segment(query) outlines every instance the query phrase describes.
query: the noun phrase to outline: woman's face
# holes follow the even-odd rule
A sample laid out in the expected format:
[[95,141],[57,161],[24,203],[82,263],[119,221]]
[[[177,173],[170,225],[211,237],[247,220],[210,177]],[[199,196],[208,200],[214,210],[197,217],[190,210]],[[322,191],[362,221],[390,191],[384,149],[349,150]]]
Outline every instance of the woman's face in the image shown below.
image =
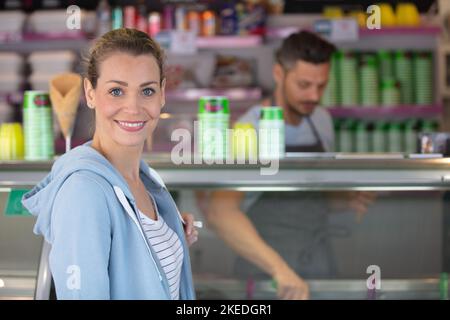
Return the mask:
[[165,102],[165,96],[164,92],[165,80],[160,86],[160,70],[155,58],[149,54],[135,56],[125,53],[114,53],[99,64],[99,77],[97,81],[97,86],[94,90],[89,80],[85,79],[85,89],[88,105],[95,109],[96,122],[95,127],[95,133],[100,139],[109,141],[121,146],[143,146],[145,140],[151,136],[159,119],[160,111]]

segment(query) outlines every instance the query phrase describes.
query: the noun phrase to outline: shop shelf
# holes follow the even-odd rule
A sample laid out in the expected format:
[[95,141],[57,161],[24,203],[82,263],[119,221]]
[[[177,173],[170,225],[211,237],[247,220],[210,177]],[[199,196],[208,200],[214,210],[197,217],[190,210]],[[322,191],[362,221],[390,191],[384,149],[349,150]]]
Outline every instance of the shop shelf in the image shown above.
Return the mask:
[[375,29],[371,30],[366,28],[361,28],[359,31],[360,36],[364,37],[365,36],[371,36],[390,35],[394,36],[413,35],[419,35],[438,36],[441,32],[441,28],[438,26],[420,26],[416,27],[383,27],[380,29]]
[[197,38],[197,48],[232,48],[253,47],[258,46],[262,44],[262,36],[253,35],[243,36],[234,35],[232,36],[221,36],[201,37]]
[[190,89],[180,89],[169,91],[166,94],[168,101],[197,101],[200,97],[205,96],[225,96],[234,101],[257,100],[261,99],[262,95],[262,90],[259,88],[240,88],[220,89],[198,88],[194,88]]
[[336,118],[349,118],[372,119],[378,119],[399,118],[403,119],[410,118],[431,118],[440,117],[443,113],[443,105],[400,105],[402,106],[390,107],[385,106],[371,107],[356,106],[354,107],[333,107],[327,108],[332,116]]
[[70,32],[63,32],[39,34],[37,33],[25,33],[23,34],[15,40],[11,40],[0,41],[0,51],[14,51],[20,53],[26,53],[43,50],[75,50],[80,51],[88,47],[90,39],[81,31],[72,31]]

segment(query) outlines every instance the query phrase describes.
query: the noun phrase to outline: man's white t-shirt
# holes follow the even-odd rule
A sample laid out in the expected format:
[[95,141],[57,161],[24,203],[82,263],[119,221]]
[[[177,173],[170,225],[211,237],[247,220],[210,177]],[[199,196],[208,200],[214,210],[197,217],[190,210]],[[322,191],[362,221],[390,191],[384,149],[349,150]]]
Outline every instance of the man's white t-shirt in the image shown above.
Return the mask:
[[[316,129],[324,145],[324,149],[328,152],[332,152],[334,149],[334,127],[332,118],[328,111],[321,107],[317,107],[310,116],[310,118]],[[296,126],[288,124],[285,124],[285,145],[310,145],[315,144],[318,142],[311,127],[307,121],[304,119]],[[261,106],[255,106],[251,108],[236,121],[241,122],[248,122],[253,124],[258,133]]]

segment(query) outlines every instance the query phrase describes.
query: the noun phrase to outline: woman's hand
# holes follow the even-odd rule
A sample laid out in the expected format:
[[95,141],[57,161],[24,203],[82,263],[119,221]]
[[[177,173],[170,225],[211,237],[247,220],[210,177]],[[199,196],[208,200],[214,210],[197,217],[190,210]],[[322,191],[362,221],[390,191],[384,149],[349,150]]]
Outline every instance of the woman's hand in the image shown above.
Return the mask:
[[185,236],[185,237],[189,247],[190,246],[198,240],[198,232],[196,228],[194,226],[194,216],[191,214],[187,213],[183,213],[182,216],[185,222],[184,226]]

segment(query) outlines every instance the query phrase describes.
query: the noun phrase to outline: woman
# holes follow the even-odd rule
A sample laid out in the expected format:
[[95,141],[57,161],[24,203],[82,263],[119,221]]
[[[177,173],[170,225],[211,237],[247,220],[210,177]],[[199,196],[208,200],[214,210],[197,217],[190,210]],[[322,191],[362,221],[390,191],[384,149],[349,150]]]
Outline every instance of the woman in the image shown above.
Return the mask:
[[192,215],[187,214],[182,217],[160,177],[141,160],[145,141],[153,133],[165,102],[164,87],[163,52],[157,44],[143,32],[129,29],[119,29],[107,33],[99,39],[91,50],[87,63],[87,73],[84,84],[88,107],[95,111],[95,131],[93,140],[65,154],[55,162],[49,175],[28,193],[24,196],[23,205],[38,218],[33,232],[43,235],[52,247],[49,259],[58,299],[194,299],[194,294],[188,246],[197,240],[198,232],[194,229]]

